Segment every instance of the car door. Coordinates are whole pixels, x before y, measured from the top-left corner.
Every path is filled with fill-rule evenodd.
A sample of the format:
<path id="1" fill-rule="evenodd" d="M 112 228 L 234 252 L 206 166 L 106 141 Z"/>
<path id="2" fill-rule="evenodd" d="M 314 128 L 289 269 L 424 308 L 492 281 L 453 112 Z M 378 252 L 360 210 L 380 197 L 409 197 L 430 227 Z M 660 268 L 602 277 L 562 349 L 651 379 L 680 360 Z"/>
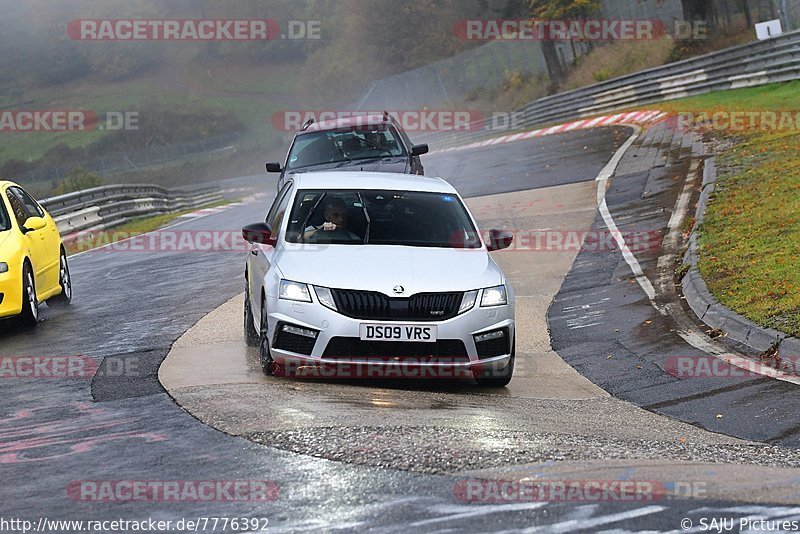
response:
<path id="1" fill-rule="evenodd" d="M 259 322 L 261 319 L 261 304 L 260 297 L 264 284 L 265 277 L 271 266 L 276 248 L 270 245 L 255 243 L 250 245 L 250 252 L 248 256 L 248 281 L 250 294 L 252 298 L 251 304 L 254 316 Z M 291 194 L 293 184 L 291 180 L 286 183 L 277 196 L 267 215 L 265 221 L 274 232 L 273 236 L 279 237 L 280 226 L 283 220 Z"/>
<path id="2" fill-rule="evenodd" d="M 22 200 L 19 187 L 11 186 L 5 192 L 18 227 L 25 255 L 29 258 L 33 271 L 37 295 L 41 295 L 49 291 L 52 287 L 48 280 L 48 261 L 46 233 L 46 228 L 39 230 L 27 232 L 24 229 L 26 221 L 33 216 L 38 216 L 36 212 L 30 213 Z"/>

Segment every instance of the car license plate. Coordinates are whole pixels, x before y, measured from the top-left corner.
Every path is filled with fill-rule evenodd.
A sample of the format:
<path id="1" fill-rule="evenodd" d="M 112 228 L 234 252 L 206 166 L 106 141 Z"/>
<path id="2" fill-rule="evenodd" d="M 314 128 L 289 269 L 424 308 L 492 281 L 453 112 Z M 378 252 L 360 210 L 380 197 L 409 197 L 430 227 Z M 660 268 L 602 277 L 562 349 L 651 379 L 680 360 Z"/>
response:
<path id="1" fill-rule="evenodd" d="M 362 324 L 360 326 L 360 339 L 366 341 L 401 341 L 434 342 L 437 340 L 437 325 L 428 325 L 424 326 L 411 324 Z"/>

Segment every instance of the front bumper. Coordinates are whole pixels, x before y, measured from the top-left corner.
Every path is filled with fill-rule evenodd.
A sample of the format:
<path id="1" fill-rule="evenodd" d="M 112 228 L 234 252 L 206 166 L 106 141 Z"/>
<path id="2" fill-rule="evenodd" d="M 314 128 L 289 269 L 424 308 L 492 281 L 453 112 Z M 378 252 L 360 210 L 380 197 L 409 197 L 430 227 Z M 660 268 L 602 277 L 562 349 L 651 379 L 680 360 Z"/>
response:
<path id="1" fill-rule="evenodd" d="M 23 303 L 22 298 L 22 280 L 12 269 L 8 272 L 0 274 L 0 318 L 18 315 L 21 312 Z"/>
<path id="2" fill-rule="evenodd" d="M 476 368 L 486 372 L 503 370 L 508 364 L 513 351 L 514 329 L 514 304 L 481 309 L 478 303 L 470 310 L 451 319 L 440 321 L 374 321 L 347 317 L 320 304 L 312 293 L 312 303 L 303 303 L 272 298 L 268 302 L 268 318 L 271 355 L 276 362 L 287 367 L 298 366 L 326 366 L 341 369 L 363 376 L 382 366 L 418 369 L 421 375 L 436 376 L 458 376 L 460 370 L 464 376 Z M 437 325 L 437 337 L 445 355 L 432 357 L 401 354 L 388 356 L 369 354 L 369 348 L 388 343 L 417 348 L 408 350 L 412 353 L 426 350 L 428 345 L 434 353 L 433 343 L 411 342 L 360 342 L 360 327 L 361 323 L 404 324 L 424 326 Z M 481 358 L 473 336 L 502 329 L 507 339 L 506 351 L 493 350 L 487 356 L 486 345 L 482 345 Z M 278 338 L 284 325 L 316 331 L 316 338 L 305 343 L 299 337 L 297 345 L 287 344 L 284 337 Z M 336 357 L 331 357 L 329 347 L 354 346 L 360 347 L 352 355 L 334 351 Z"/>

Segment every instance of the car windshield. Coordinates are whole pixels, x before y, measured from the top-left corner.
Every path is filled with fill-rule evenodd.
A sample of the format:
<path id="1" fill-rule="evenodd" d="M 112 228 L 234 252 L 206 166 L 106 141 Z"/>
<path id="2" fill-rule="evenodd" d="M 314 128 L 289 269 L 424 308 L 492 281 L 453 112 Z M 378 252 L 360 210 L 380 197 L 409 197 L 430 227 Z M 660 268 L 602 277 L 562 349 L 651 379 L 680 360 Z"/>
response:
<path id="1" fill-rule="evenodd" d="M 451 248 L 478 248 L 482 246 L 476 230 L 463 204 L 456 195 L 445 193 L 420 192 L 389 190 L 300 190 L 296 197 L 287 228 L 286 241 L 292 243 L 303 243 L 393 245 Z"/>
<path id="2" fill-rule="evenodd" d="M 388 157 L 404 156 L 406 153 L 397 133 L 392 127 L 377 127 L 373 129 L 368 129 L 364 127 L 357 127 L 348 129 L 313 132 L 300 135 L 296 138 L 291 150 L 287 164 L 287 169 L 294 169 L 315 165 Z"/>
<path id="3" fill-rule="evenodd" d="M 4 202 L 0 198 L 0 231 L 6 231 L 10 229 L 11 225 L 10 221 Z"/>

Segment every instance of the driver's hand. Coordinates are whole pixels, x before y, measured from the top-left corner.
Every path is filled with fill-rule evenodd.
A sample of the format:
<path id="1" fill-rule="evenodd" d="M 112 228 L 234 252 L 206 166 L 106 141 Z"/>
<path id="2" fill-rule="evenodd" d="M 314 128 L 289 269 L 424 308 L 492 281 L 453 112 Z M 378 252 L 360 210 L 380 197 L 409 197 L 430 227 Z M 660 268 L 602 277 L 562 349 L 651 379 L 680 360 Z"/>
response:
<path id="1" fill-rule="evenodd" d="M 332 231 L 336 230 L 337 226 L 336 224 L 329 222 L 325 222 L 322 227 L 323 232 L 324 231 Z"/>

